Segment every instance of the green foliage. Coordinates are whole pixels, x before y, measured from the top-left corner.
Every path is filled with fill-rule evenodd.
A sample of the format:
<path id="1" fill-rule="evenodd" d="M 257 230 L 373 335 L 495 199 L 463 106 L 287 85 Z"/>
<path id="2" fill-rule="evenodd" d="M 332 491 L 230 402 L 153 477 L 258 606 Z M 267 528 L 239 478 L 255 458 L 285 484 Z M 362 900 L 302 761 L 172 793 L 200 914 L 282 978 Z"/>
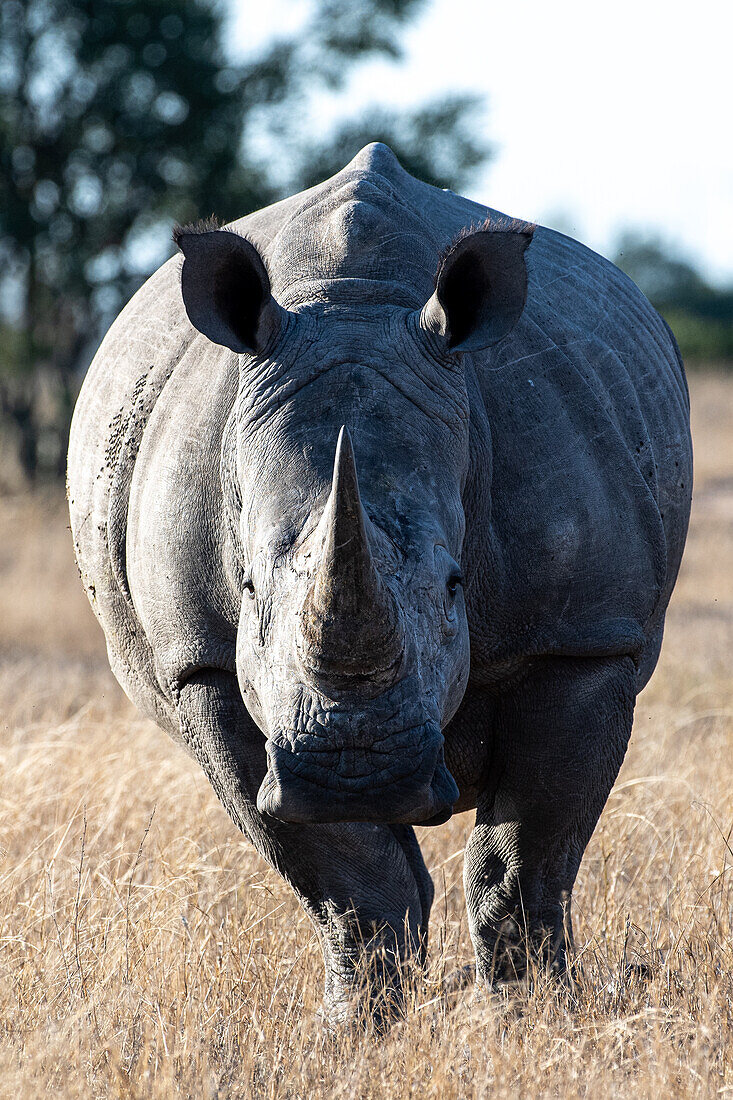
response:
<path id="1" fill-rule="evenodd" d="M 306 28 L 276 37 L 255 57 L 234 64 L 223 51 L 224 12 L 208 0 L 4 0 L 0 6 L 0 321 L 3 338 L 0 354 L 0 412 L 25 439 L 21 451 L 26 472 L 31 476 L 45 453 L 62 469 L 69 412 L 78 373 L 105 327 L 137 286 L 169 253 L 169 223 L 214 213 L 229 221 L 340 168 L 367 140 L 388 139 L 410 170 L 442 186 L 459 186 L 490 152 L 470 131 L 473 97 L 458 96 L 402 114 L 375 112 L 365 119 L 343 123 L 332 138 L 315 140 L 303 123 L 311 96 L 342 87 L 355 64 L 369 57 L 400 58 L 400 34 L 423 0 L 313 0 Z M 57 416 L 40 414 L 37 398 L 39 372 L 52 375 L 53 384 L 39 389 L 60 393 Z"/>
<path id="2" fill-rule="evenodd" d="M 672 248 L 656 239 L 644 237 L 628 232 L 620 239 L 615 261 L 637 284 L 667 321 L 674 332 L 684 358 L 690 360 L 733 360 L 733 287 L 722 289 L 710 285 L 695 267 L 679 256 Z"/>
<path id="3" fill-rule="evenodd" d="M 377 108 L 362 119 L 343 123 L 327 141 L 310 147 L 307 162 L 302 165 L 300 174 L 303 186 L 309 186 L 337 171 L 369 141 L 381 141 L 391 146 L 397 153 L 404 168 L 413 175 L 441 188 L 457 186 L 457 182 L 485 161 L 489 153 L 488 145 L 477 135 L 481 132 L 475 118 L 481 103 L 479 97 L 453 96 L 428 105 L 407 116 Z"/>
<path id="4" fill-rule="evenodd" d="M 685 360 L 700 361 L 733 361 L 733 321 L 715 320 L 686 311 L 663 307 L 661 311 L 675 335 Z"/>

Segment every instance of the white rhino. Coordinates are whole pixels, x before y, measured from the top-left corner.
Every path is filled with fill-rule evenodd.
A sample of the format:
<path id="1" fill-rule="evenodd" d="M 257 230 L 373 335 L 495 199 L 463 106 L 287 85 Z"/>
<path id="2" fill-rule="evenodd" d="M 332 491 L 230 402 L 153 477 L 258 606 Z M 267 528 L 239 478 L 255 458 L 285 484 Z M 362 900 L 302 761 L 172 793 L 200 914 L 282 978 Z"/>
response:
<path id="1" fill-rule="evenodd" d="M 561 971 L 569 932 L 569 900 L 582 855 L 625 755 L 637 693 L 653 672 L 688 526 L 692 476 L 688 397 L 680 355 L 669 329 L 632 282 L 609 262 L 559 233 L 515 220 L 409 177 L 388 148 L 374 143 L 326 182 L 219 229 L 209 223 L 175 232 L 180 249 L 136 294 L 109 331 L 89 371 L 74 415 L 69 454 L 69 497 L 75 548 L 85 588 L 105 633 L 112 669 L 130 698 L 197 758 L 235 824 L 293 887 L 319 933 L 325 959 L 327 1000 L 335 1016 L 345 1013 L 361 983 L 360 949 L 366 944 L 398 996 L 403 962 L 424 952 L 433 888 L 411 825 L 443 823 L 454 811 L 477 809 L 465 857 L 466 898 L 480 982 L 520 975 L 533 949 Z"/>

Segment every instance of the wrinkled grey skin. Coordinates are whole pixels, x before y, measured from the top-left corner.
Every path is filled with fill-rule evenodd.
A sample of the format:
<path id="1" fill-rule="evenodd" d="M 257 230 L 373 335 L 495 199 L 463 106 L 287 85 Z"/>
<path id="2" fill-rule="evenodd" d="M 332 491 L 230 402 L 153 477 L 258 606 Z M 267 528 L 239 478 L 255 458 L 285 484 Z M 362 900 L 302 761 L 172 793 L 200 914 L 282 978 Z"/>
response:
<path id="1" fill-rule="evenodd" d="M 89 370 L 74 417 L 69 454 L 69 499 L 76 552 L 86 590 L 106 635 L 112 669 L 130 698 L 196 757 L 233 820 L 293 887 L 319 933 L 325 955 L 327 1003 L 336 1017 L 345 1013 L 361 981 L 358 953 L 365 948 L 396 988 L 403 959 L 423 952 L 433 891 L 412 827 L 476 807 L 476 822 L 465 854 L 465 889 L 479 980 L 488 983 L 521 973 L 531 949 L 562 970 L 569 933 L 569 899 L 580 860 L 624 757 L 637 693 L 653 672 L 685 539 L 692 480 L 687 386 L 673 336 L 636 287 L 616 268 L 578 243 L 548 229 L 531 227 L 409 177 L 386 146 L 370 145 L 335 178 L 220 230 L 179 232 L 181 252 L 146 283 L 111 328 Z"/>

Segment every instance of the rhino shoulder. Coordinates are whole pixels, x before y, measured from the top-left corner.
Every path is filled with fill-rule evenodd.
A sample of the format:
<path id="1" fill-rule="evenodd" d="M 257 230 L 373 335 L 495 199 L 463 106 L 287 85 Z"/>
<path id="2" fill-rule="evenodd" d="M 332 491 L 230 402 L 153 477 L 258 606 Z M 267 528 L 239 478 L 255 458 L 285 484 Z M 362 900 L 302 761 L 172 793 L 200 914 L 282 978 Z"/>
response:
<path id="1" fill-rule="evenodd" d="M 177 727 L 169 701 L 161 694 L 157 681 L 155 656 L 137 616 L 129 590 L 126 559 L 130 488 L 141 443 L 152 413 L 175 370 L 195 340 L 202 341 L 186 317 L 180 297 L 179 280 L 180 261 L 174 258 L 153 274 L 127 304 L 108 331 L 88 371 L 76 405 L 70 433 L 68 465 L 68 493 L 72 534 L 77 562 L 87 595 L 105 634 L 113 670 L 128 695 L 147 714 L 171 732 Z"/>

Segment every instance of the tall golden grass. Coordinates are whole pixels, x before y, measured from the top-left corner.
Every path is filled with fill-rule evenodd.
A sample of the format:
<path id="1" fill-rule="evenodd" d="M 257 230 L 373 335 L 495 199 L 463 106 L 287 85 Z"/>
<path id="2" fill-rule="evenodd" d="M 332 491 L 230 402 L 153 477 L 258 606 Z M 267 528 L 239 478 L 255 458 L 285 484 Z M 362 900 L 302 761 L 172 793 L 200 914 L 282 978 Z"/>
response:
<path id="1" fill-rule="evenodd" d="M 0 1096 L 249 1097 L 507 1097 L 733 1096 L 733 438 L 730 431 L 733 379 L 709 374 L 692 377 L 697 473 L 693 523 L 659 668 L 640 700 L 629 755 L 583 861 L 575 896 L 578 973 L 569 990 L 538 980 L 507 995 L 446 994 L 445 976 L 472 961 L 461 882 L 461 856 L 473 815 L 463 815 L 437 830 L 421 830 L 421 840 L 436 883 L 429 970 L 410 989 L 407 1017 L 382 1039 L 368 1032 L 330 1035 L 318 1020 L 323 970 L 314 934 L 287 887 L 262 863 L 226 818 L 197 767 L 129 705 L 107 671 L 101 635 L 86 605 L 73 564 L 63 502 L 54 497 L 15 497 L 0 501 Z"/>

